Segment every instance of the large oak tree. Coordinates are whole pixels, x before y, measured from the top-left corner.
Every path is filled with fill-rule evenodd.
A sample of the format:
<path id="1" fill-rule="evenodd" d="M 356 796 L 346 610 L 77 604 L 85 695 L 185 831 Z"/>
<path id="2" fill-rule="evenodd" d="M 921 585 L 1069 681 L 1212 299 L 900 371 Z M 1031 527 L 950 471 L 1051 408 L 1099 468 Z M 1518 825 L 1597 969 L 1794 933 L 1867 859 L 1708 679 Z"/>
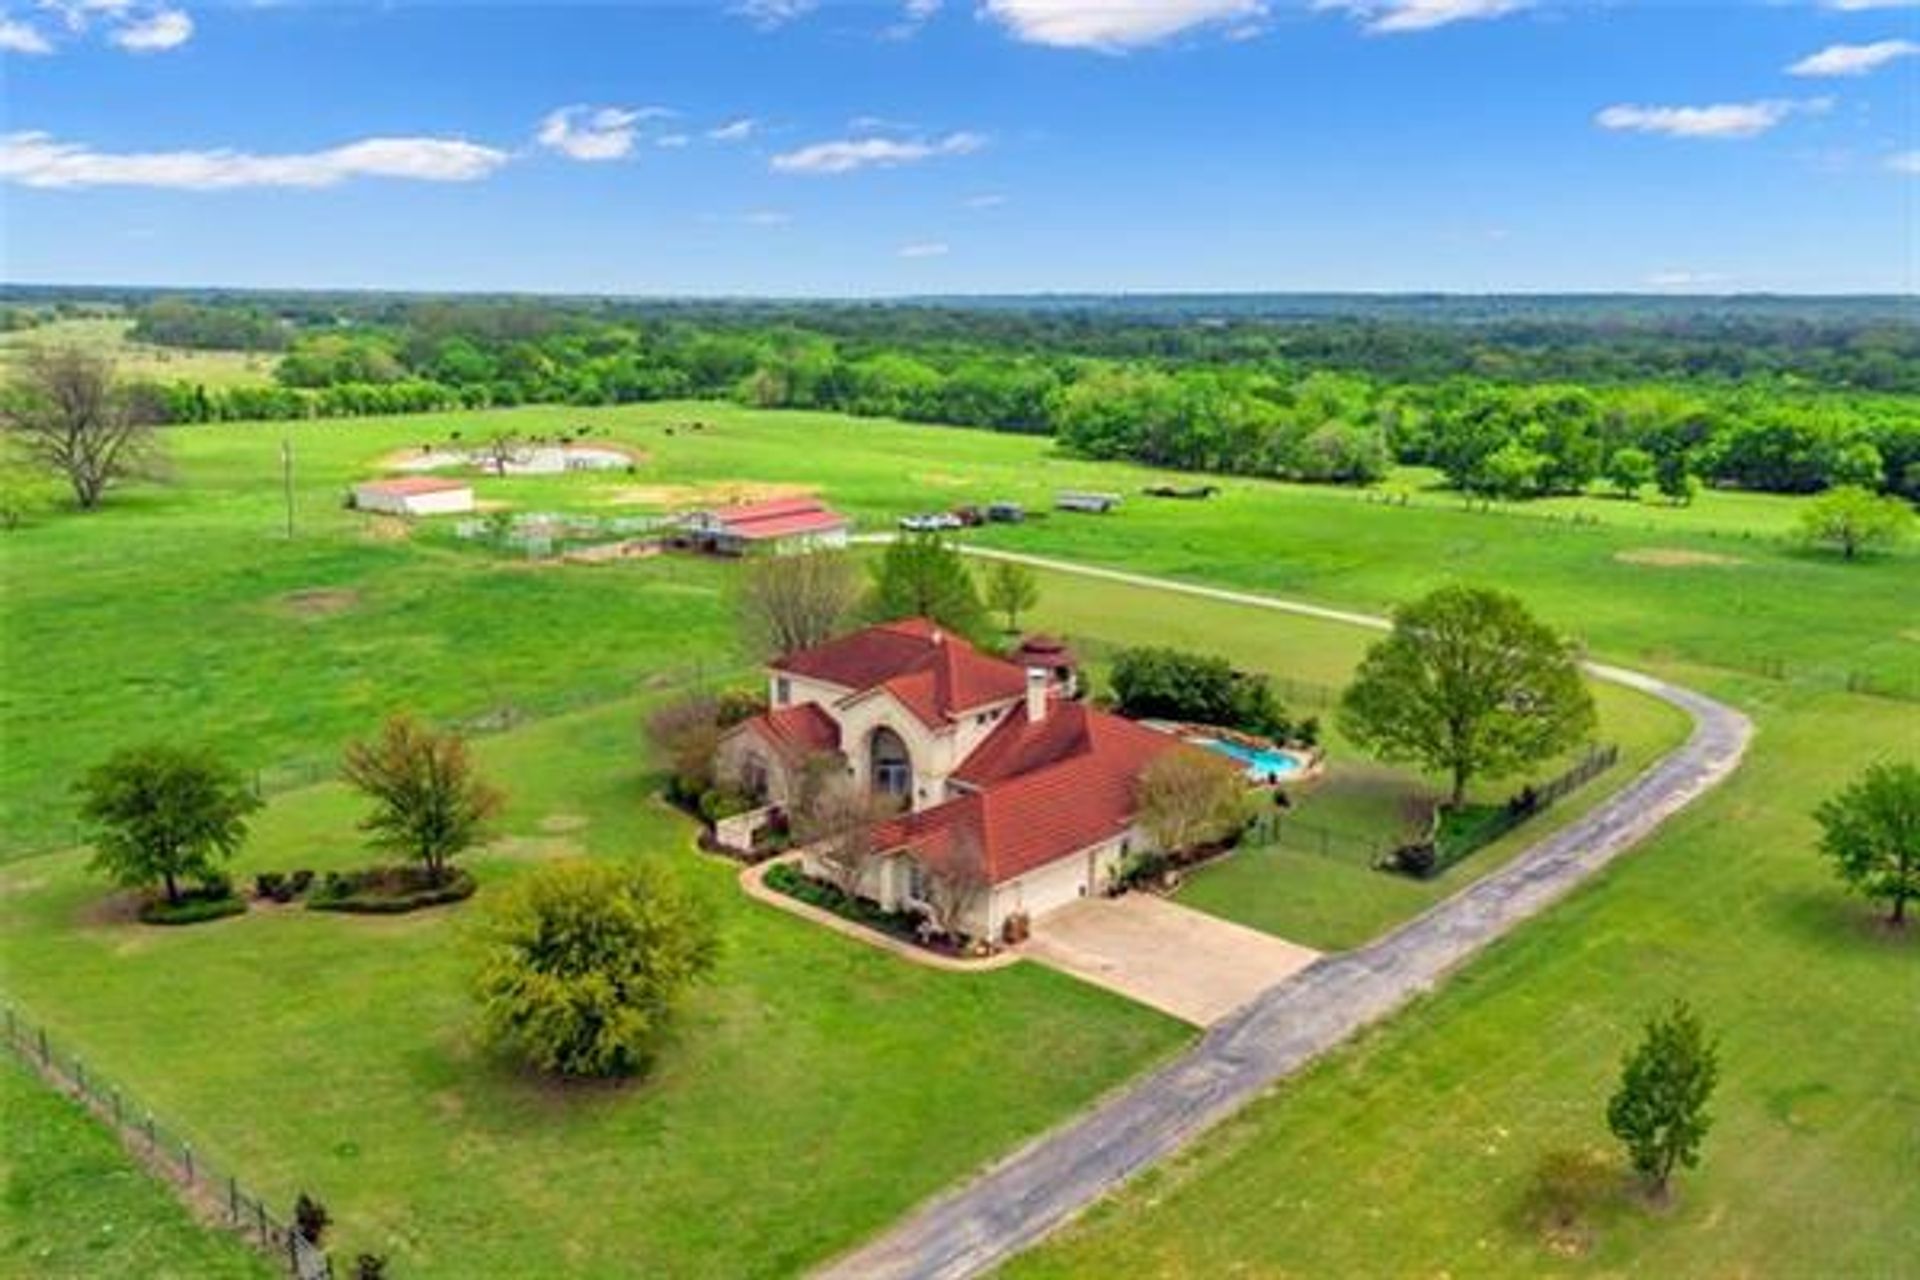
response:
<path id="1" fill-rule="evenodd" d="M 1451 777 L 1450 804 L 1460 805 L 1473 778 L 1507 776 L 1573 746 L 1591 732 L 1597 717 L 1570 643 L 1530 615 L 1517 597 L 1494 590 L 1457 586 L 1439 590 L 1397 611 L 1391 635 L 1370 649 L 1339 707 L 1340 724 L 1348 738 L 1385 759 L 1412 762 Z"/>

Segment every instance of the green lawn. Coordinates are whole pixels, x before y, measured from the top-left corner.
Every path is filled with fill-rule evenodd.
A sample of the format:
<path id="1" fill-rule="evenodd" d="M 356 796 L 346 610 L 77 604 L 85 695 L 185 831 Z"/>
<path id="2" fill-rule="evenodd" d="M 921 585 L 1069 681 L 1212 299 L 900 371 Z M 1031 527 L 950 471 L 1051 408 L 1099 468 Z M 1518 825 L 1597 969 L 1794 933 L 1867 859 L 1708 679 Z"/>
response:
<path id="1" fill-rule="evenodd" d="M 676 558 L 595 568 L 523 566 L 340 510 L 340 492 L 396 448 L 506 423 L 534 432 L 586 422 L 650 451 L 635 475 L 480 481 L 481 497 L 530 509 L 633 510 L 739 482 L 814 485 L 874 528 L 904 511 L 1008 497 L 1042 508 L 1057 487 L 1135 490 L 1154 473 L 1058 457 L 1045 440 L 725 406 L 658 405 L 176 430 L 174 483 L 129 491 L 98 515 L 48 517 L 0 539 L 8 649 L 0 678 L 0 988 L 273 1198 L 312 1188 L 341 1216 L 343 1244 L 392 1251 L 408 1276 L 615 1271 L 729 1276 L 789 1273 L 855 1239 L 1184 1042 L 1170 1022 L 1031 966 L 962 978 L 911 967 L 738 897 L 726 867 L 690 853 L 684 824 L 654 806 L 636 757 L 638 711 L 665 674 L 738 669 L 721 566 Z M 1866 928 L 1810 856 L 1807 810 L 1870 756 L 1912 749 L 1913 704 L 1841 693 L 1850 680 L 1920 696 L 1920 558 L 1909 552 L 1848 566 L 1780 542 L 1793 500 L 1715 494 L 1653 528 L 1465 512 L 1429 493 L 1403 509 L 1327 490 L 1235 480 L 1207 504 L 1132 499 L 1109 519 L 1058 515 L 981 535 L 1000 545 L 1376 610 L 1449 579 L 1504 584 L 1607 656 L 1731 695 L 1761 723 L 1753 764 L 1729 789 L 1418 1009 L 1293 1085 L 1030 1267 L 1048 1273 L 1480 1273 L 1566 1269 L 1724 1275 L 1895 1272 L 1915 1205 L 1916 1102 L 1909 1079 L 1914 951 Z M 654 1077 L 627 1089 L 554 1091 L 483 1057 L 469 1041 L 458 909 L 393 921 L 279 911 L 172 932 L 119 923 L 70 845 L 69 781 L 113 746 L 145 734 L 210 739 L 277 787 L 324 776 L 343 741 L 399 705 L 458 722 L 585 708 L 483 739 L 482 756 L 515 796 L 505 841 L 474 861 L 484 885 L 553 852 L 674 858 L 720 904 L 728 952 Z M 1554 1259 L 1510 1223 L 1521 1174 L 1545 1147 L 1595 1138 L 1602 1083 L 1642 1010 L 1684 986 L 1728 1036 L 1730 1062 L 1710 1164 L 1669 1219 L 1619 1214 L 1584 1261 Z M 1299 681 L 1338 685 L 1369 638 L 1359 631 L 1050 579 L 1038 623 L 1074 634 L 1196 644 Z M 1282 853 L 1245 855 L 1197 879 L 1190 900 L 1304 939 L 1351 940 L 1419 905 L 1426 887 Z M 355 863 L 350 800 L 331 785 L 284 792 L 266 812 L 241 870 Z M 1654 752 L 1676 731 L 1671 716 L 1637 699 L 1608 715 L 1631 751 Z M 296 450 L 297 537 L 280 536 L 279 446 Z M 1324 802 L 1329 822 L 1369 813 L 1358 773 Z"/>
<path id="2" fill-rule="evenodd" d="M 1809 808 L 1852 776 L 1863 760 L 1913 748 L 1914 708 L 1885 700 L 1709 680 L 1714 691 L 1761 711 L 1761 730 L 1742 773 L 1589 888 L 1504 942 L 1429 998 L 1243 1113 L 1178 1160 L 1107 1202 L 1062 1238 L 1006 1269 L 1012 1277 L 1241 1275 L 1912 1276 L 1920 1243 L 1920 1088 L 1912 1068 L 1920 935 L 1889 936 L 1861 902 L 1844 897 L 1814 853 Z M 1568 1253 L 1543 1236 L 1522 1210 L 1535 1166 L 1547 1150 L 1586 1147 L 1614 1154 L 1604 1123 L 1605 1100 L 1641 1017 L 1673 995 L 1692 999 L 1722 1040 L 1723 1078 L 1702 1169 L 1681 1175 L 1675 1209 L 1651 1214 L 1620 1193 L 1595 1206 Z"/>
<path id="3" fill-rule="evenodd" d="M 202 1228 L 172 1194 L 136 1165 L 114 1139 L 78 1105 L 45 1086 L 8 1054 L 0 1051 L 0 1273 L 39 1280 L 93 1280 L 108 1276 L 137 1276 L 160 1280 L 263 1280 L 276 1273 L 235 1238 Z"/>
<path id="4" fill-rule="evenodd" d="M 1185 1026 L 1035 965 L 961 976 L 915 966 L 745 898 L 733 884 L 733 865 L 692 852 L 690 824 L 652 799 L 657 783 L 637 764 L 639 702 L 629 699 L 485 739 L 479 760 L 511 793 L 505 838 L 471 861 L 485 888 L 535 860 L 572 853 L 671 859 L 719 908 L 726 952 L 718 975 L 699 991 L 655 1073 L 623 1087 L 557 1087 L 529 1077 L 474 1045 L 461 907 L 388 920 L 282 908 L 199 927 L 160 929 L 125 923 L 76 853 L 27 858 L 0 870 L 0 960 L 9 993 L 104 1076 L 119 1082 L 217 1161 L 282 1205 L 309 1189 L 336 1213 L 340 1252 L 387 1251 L 407 1277 L 540 1275 L 562 1264 L 580 1274 L 782 1276 L 843 1247 L 1187 1041 Z M 343 867 L 367 860 L 353 833 L 356 800 L 332 783 L 283 795 L 262 814 L 237 870 Z"/>
<path id="5" fill-rule="evenodd" d="M 1366 849 L 1317 839 L 1321 828 L 1352 837 L 1376 850 L 1406 835 L 1405 805 L 1442 794 L 1437 781 L 1370 761 L 1344 740 L 1321 696 L 1343 686 L 1377 634 L 1356 627 L 1245 606 L 1135 589 L 1068 574 L 1041 572 L 1041 603 L 1030 622 L 1077 640 L 1088 636 L 1103 644 L 1148 643 L 1175 644 L 1223 654 L 1245 669 L 1264 671 L 1297 688 L 1290 712 L 1320 715 L 1329 764 L 1325 781 L 1294 791 L 1295 805 L 1281 821 L 1277 841 L 1245 847 L 1196 873 L 1180 891 L 1181 902 L 1319 949 L 1343 949 L 1365 941 L 1502 864 L 1542 835 L 1577 815 L 1685 738 L 1685 715 L 1645 695 L 1597 681 L 1592 685 L 1601 717 L 1596 739 L 1621 746 L 1621 762 L 1557 806 L 1428 882 L 1372 870 Z M 1578 752 L 1541 762 L 1528 777 L 1479 782 L 1472 791 L 1475 799 L 1497 803 L 1527 781 L 1543 781 L 1566 768 Z"/>

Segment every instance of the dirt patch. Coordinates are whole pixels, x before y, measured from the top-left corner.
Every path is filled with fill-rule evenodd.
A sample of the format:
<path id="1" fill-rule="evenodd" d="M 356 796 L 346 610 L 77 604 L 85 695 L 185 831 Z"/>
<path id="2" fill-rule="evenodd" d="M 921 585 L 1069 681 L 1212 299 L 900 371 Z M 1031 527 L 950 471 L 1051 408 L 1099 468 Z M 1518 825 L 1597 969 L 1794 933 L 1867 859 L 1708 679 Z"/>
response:
<path id="1" fill-rule="evenodd" d="M 1619 562 L 1642 566 L 1672 568 L 1732 566 L 1746 563 L 1738 557 L 1678 548 L 1646 547 L 1616 552 L 1614 558 Z"/>
<path id="2" fill-rule="evenodd" d="M 286 612 L 303 619 L 315 619 L 333 616 L 351 609 L 359 603 L 360 595 L 354 589 L 338 588 L 313 588 L 293 591 L 279 597 L 278 603 Z"/>
<path id="3" fill-rule="evenodd" d="M 731 505 L 788 498 L 815 496 L 818 486 L 744 481 L 722 481 L 704 485 L 662 484 L 625 485 L 613 490 L 602 501 L 608 505 L 642 505 L 662 507 L 709 505 Z"/>
<path id="4" fill-rule="evenodd" d="M 381 542 L 392 542 L 406 540 L 411 536 L 411 527 L 407 521 L 399 517 L 383 515 L 373 515 L 366 518 L 362 527 L 362 536 L 370 541 Z"/>
<path id="5" fill-rule="evenodd" d="M 379 470 L 411 472 L 450 470 L 469 470 L 490 474 L 489 469 L 475 459 L 475 452 L 484 452 L 484 439 L 476 438 L 472 443 L 463 445 L 437 444 L 424 449 L 417 446 L 399 448 L 384 455 L 375 463 Z M 578 443 L 558 450 L 562 458 L 569 454 L 598 459 L 605 455 L 615 455 L 625 459 L 629 465 L 640 465 L 651 460 L 649 451 L 623 442 L 597 439 Z"/>
<path id="6" fill-rule="evenodd" d="M 589 820 L 585 815 L 566 813 L 555 813 L 544 816 L 539 824 L 541 830 L 547 834 L 562 835 L 582 830 L 589 825 Z"/>
<path id="7" fill-rule="evenodd" d="M 486 845 L 484 851 L 486 855 L 520 861 L 543 861 L 580 856 L 585 852 L 575 840 L 551 836 L 541 837 L 510 836 L 501 838 Z"/>
<path id="8" fill-rule="evenodd" d="M 79 920 L 83 926 L 101 928 L 115 928 L 139 923 L 138 914 L 145 897 L 140 891 L 124 890 L 110 893 L 89 901 L 79 912 Z"/>

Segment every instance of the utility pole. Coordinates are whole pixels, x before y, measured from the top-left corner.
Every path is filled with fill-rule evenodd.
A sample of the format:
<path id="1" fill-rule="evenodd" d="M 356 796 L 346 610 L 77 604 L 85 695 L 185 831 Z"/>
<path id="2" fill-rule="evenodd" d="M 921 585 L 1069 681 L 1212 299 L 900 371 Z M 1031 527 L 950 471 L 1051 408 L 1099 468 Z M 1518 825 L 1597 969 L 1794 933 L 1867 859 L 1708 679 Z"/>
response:
<path id="1" fill-rule="evenodd" d="M 281 452 L 285 509 L 285 535 L 290 541 L 294 535 L 294 518 L 293 459 L 290 436 L 283 436 Z"/>

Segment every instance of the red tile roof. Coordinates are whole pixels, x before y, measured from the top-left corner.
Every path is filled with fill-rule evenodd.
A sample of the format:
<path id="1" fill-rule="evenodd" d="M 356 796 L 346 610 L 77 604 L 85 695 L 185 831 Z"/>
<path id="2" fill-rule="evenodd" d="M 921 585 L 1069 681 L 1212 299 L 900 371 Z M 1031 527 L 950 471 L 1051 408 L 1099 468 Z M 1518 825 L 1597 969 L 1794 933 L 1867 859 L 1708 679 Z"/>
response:
<path id="1" fill-rule="evenodd" d="M 843 528 L 849 523 L 845 517 L 831 510 L 815 498 L 799 497 L 764 501 L 718 508 L 707 513 L 708 517 L 723 526 L 728 533 L 747 540 L 754 541 Z"/>
<path id="2" fill-rule="evenodd" d="M 934 727 L 976 708 L 1022 696 L 1027 681 L 1023 668 L 984 654 L 962 639 L 946 634 L 928 619 L 918 618 L 879 625 L 775 661 L 774 669 L 836 685 L 860 695 L 885 690 L 906 705 L 922 721 Z"/>
<path id="3" fill-rule="evenodd" d="M 409 496 L 470 489 L 471 485 L 467 481 L 423 476 L 409 476 L 365 482 L 357 485 L 355 489 L 396 496 Z"/>
<path id="4" fill-rule="evenodd" d="M 837 750 L 841 744 L 838 724 L 817 704 L 807 703 L 772 709 L 742 723 L 760 730 L 774 745 L 801 754 Z"/>
<path id="5" fill-rule="evenodd" d="M 1134 821 L 1136 780 L 1149 763 L 1166 751 L 1193 748 L 1115 715 L 1076 704 L 1056 704 L 1039 723 L 1029 722 L 1022 707 L 1004 722 L 953 777 L 980 789 L 925 810 L 888 820 L 875 829 L 876 849 L 909 853 L 937 872 L 963 858 L 978 858 L 989 882 L 997 885 L 1124 832 Z"/>

